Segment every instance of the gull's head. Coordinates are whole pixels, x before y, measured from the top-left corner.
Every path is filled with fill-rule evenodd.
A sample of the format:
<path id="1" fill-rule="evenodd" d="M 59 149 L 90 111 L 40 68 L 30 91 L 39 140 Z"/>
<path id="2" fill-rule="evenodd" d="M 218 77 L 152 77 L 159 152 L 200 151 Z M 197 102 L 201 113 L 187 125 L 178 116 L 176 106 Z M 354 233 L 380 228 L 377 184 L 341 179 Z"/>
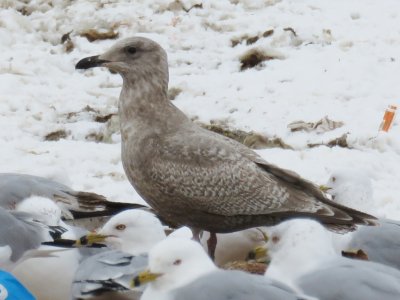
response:
<path id="1" fill-rule="evenodd" d="M 112 217 L 98 232 L 99 235 L 106 236 L 105 242 L 113 248 L 133 254 L 147 253 L 157 242 L 162 240 L 166 237 L 163 226 L 157 217 L 153 214 L 149 212 L 137 209 L 130 209 L 122 212 Z"/>
<path id="2" fill-rule="evenodd" d="M 377 210 L 377 207 L 374 201 L 372 182 L 370 174 L 368 172 L 356 169 L 343 168 L 345 169 L 338 169 L 333 171 L 326 185 L 329 188 L 328 193 L 334 196 L 334 201 L 343 205 L 345 205 L 358 210 L 376 214 Z"/>
<path id="3" fill-rule="evenodd" d="M 75 69 L 87 69 L 95 67 L 106 67 L 113 71 L 117 72 L 122 75 L 123 78 L 130 78 L 128 77 L 138 78 L 138 76 L 147 77 L 151 76 L 152 73 L 160 77 L 160 72 L 163 73 L 161 77 L 168 77 L 168 71 L 167 54 L 159 44 L 147 38 L 141 37 L 131 37 L 119 41 L 107 51 L 102 54 L 81 59 L 76 65 Z"/>
<path id="4" fill-rule="evenodd" d="M 267 243 L 268 250 L 271 250 L 271 255 L 277 253 L 284 253 L 284 255 L 294 254 L 296 257 L 300 257 L 300 252 L 313 253 L 311 252 L 327 251 L 332 245 L 332 234 L 324 228 L 321 224 L 313 220 L 305 219 L 298 219 L 284 222 L 269 229 L 268 234 L 269 239 Z"/>
<path id="5" fill-rule="evenodd" d="M 284 222 L 276 226 L 272 227 L 268 230 L 268 235 L 269 239 L 266 245 L 271 258 L 271 262 L 267 270 L 266 275 L 279 280 L 284 280 L 285 276 L 289 278 L 296 278 L 320 263 L 328 260 L 336 256 L 332 241 L 332 234 L 325 229 L 322 225 L 315 221 L 306 219 L 299 219 Z"/>
<path id="6" fill-rule="evenodd" d="M 38 215 L 42 217 L 41 221 L 49 226 L 60 226 L 62 212 L 60 208 L 51 200 L 47 198 L 38 196 L 32 196 L 25 199 L 21 202 L 17 204 L 16 209 L 18 211 L 22 211 L 36 215 Z"/>
<path id="7" fill-rule="evenodd" d="M 135 285 L 139 285 L 151 281 L 150 288 L 162 291 L 169 291 L 185 285 L 193 281 L 197 278 L 207 273 L 216 269 L 213 263 L 199 243 L 188 239 L 175 237 L 169 237 L 153 247 L 149 253 L 149 270 L 140 274 L 134 281 Z"/>

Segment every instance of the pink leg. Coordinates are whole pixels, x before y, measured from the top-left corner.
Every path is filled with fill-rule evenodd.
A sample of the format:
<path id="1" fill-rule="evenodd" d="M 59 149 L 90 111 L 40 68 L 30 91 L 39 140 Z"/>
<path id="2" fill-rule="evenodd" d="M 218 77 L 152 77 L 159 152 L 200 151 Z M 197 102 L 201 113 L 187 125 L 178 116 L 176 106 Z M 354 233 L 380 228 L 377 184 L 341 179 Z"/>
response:
<path id="1" fill-rule="evenodd" d="M 190 228 L 192 232 L 193 237 L 192 238 L 193 240 L 199 242 L 200 244 L 200 238 L 203 231 L 199 229 L 195 228 Z"/>

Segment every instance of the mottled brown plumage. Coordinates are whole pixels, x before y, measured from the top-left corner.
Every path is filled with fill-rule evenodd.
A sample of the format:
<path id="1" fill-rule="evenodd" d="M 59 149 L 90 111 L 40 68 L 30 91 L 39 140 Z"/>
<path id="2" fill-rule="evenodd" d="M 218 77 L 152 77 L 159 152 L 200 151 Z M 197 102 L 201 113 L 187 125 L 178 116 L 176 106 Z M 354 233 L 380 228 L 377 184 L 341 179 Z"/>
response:
<path id="1" fill-rule="evenodd" d="M 168 81 L 168 71 L 167 56 L 164 50 L 155 42 L 145 38 L 134 37 L 120 41 L 104 54 L 84 59 L 77 64 L 77 69 L 84 69 L 96 66 L 104 66 L 121 74 L 123 82 L 119 105 L 122 141 L 122 160 L 125 171 L 131 183 L 144 200 L 168 221 L 212 232 L 230 232 L 252 227 L 276 224 L 284 220 L 294 218 L 314 218 L 334 230 L 345 231 L 354 229 L 355 224 L 374 225 L 374 217 L 340 205 L 330 201 L 318 187 L 291 171 L 282 169 L 267 162 L 253 151 L 238 142 L 201 128 L 192 122 L 176 107 L 167 99 Z"/>

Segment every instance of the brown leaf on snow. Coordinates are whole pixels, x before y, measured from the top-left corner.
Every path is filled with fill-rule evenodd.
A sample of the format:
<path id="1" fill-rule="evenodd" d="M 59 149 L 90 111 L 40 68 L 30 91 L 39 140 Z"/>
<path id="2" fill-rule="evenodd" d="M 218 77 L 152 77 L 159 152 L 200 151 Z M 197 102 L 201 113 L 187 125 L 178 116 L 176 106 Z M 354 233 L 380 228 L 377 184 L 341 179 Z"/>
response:
<path id="1" fill-rule="evenodd" d="M 360 249 L 356 251 L 342 251 L 342 256 L 345 257 L 353 259 L 365 260 L 369 260 L 367 253 L 365 252 L 361 249 Z"/>
<path id="2" fill-rule="evenodd" d="M 94 29 L 90 29 L 80 33 L 80 36 L 86 37 L 90 42 L 96 41 L 97 40 L 114 39 L 118 38 L 119 34 L 119 32 L 113 29 L 106 31 L 101 31 L 101 32 Z"/>
<path id="3" fill-rule="evenodd" d="M 333 147 L 337 146 L 345 148 L 352 148 L 348 145 L 347 140 L 347 133 L 346 133 L 341 136 L 327 142 L 308 144 L 306 145 L 310 148 L 312 148 L 320 146 L 324 146 Z"/>
<path id="4" fill-rule="evenodd" d="M 304 131 L 309 132 L 314 131 L 317 133 L 321 133 L 333 130 L 341 127 L 345 124 L 344 123 L 340 121 L 334 121 L 328 118 L 328 116 L 325 116 L 325 117 L 316 122 L 295 121 L 287 125 L 287 126 L 292 132 L 299 131 Z"/>
<path id="5" fill-rule="evenodd" d="M 51 132 L 47 134 L 44 138 L 47 141 L 57 141 L 61 139 L 65 139 L 67 136 L 67 132 L 64 130 L 56 130 L 58 131 Z"/>
<path id="6" fill-rule="evenodd" d="M 276 51 L 271 49 L 269 49 L 254 48 L 247 51 L 242 55 L 241 55 L 239 59 L 241 64 L 240 70 L 242 71 L 256 66 L 265 61 L 276 59 L 282 59 L 285 57 L 281 54 Z"/>

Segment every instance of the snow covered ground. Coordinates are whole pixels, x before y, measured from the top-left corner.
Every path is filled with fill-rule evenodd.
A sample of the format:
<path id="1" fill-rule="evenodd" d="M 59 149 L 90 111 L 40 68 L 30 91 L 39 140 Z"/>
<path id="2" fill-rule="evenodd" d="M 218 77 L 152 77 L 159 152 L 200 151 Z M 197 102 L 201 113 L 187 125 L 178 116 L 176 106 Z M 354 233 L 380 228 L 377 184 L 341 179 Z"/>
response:
<path id="1" fill-rule="evenodd" d="M 79 189 L 101 193 L 115 200 L 143 202 L 125 178 L 120 157 L 120 137 L 117 131 L 105 142 L 93 141 L 106 131 L 107 123 L 95 122 L 95 115 L 105 116 L 116 112 L 121 78 L 103 69 L 95 69 L 84 72 L 75 71 L 74 65 L 82 57 L 103 53 L 115 40 L 89 41 L 79 34 L 91 29 L 102 31 L 116 30 L 121 38 L 138 34 L 156 40 L 168 51 L 170 65 L 170 87 L 182 90 L 173 102 L 188 115 L 204 123 L 212 121 L 234 128 L 282 138 L 294 150 L 266 149 L 258 152 L 268 161 L 293 170 L 319 184 L 325 184 L 333 170 L 345 167 L 358 170 L 371 177 L 378 216 L 400 219 L 400 125 L 396 121 L 389 133 L 377 132 L 385 110 L 389 104 L 400 104 L 400 3 L 396 0 L 343 0 L 333 1 L 311 0 L 196 0 L 110 1 L 78 0 L 30 1 L 2 0 L 0 7 L 0 171 L 28 173 L 53 178 Z M 314 122 L 324 117 L 344 122 L 344 126 L 325 133 L 305 132 L 291 132 L 286 126 L 294 121 Z M 270 55 L 278 57 L 246 70 L 240 71 L 240 57 L 251 48 L 258 48 Z M 326 142 L 347 133 L 350 148 L 307 147 L 308 143 Z M 58 130 L 65 131 L 67 137 L 54 141 L 46 141 L 45 136 Z M 72 51 L 68 53 L 60 38 L 69 32 Z M 247 45 L 246 37 L 260 37 L 255 43 Z M 268 30 L 273 30 L 272 35 L 264 34 Z M 243 40 L 234 47 L 232 42 Z"/>

